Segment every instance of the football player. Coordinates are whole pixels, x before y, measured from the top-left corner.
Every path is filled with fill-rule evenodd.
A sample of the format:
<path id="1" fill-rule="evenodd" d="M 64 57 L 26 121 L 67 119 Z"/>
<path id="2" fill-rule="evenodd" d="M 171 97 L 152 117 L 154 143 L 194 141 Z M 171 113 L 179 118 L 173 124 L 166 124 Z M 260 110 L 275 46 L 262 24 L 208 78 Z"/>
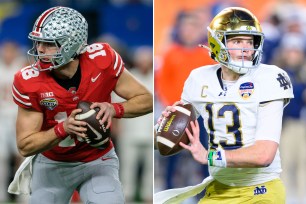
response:
<path id="1" fill-rule="evenodd" d="M 238 7 L 231 7 L 223 10 L 215 16 L 208 28 L 208 48 L 212 58 L 219 64 L 204 66 L 193 70 L 185 83 L 181 98 L 184 103 L 191 103 L 204 119 L 205 128 L 209 136 L 209 147 L 207 151 L 199 141 L 199 125 L 197 121 L 191 123 L 192 130 L 186 129 L 190 140 L 190 145 L 179 144 L 184 148 L 190 151 L 194 159 L 200 163 L 209 165 L 209 171 L 213 181 L 207 185 L 205 195 L 198 203 L 202 203 L 285 203 L 285 187 L 280 179 L 281 163 L 279 152 L 279 144 L 282 126 L 283 109 L 293 97 L 292 85 L 286 71 L 272 65 L 260 64 L 264 39 L 260 24 L 254 15 L 246 9 Z M 171 105 L 163 113 L 164 117 L 175 110 Z"/>
<path id="2" fill-rule="evenodd" d="M 91 146 L 84 141 L 86 129 L 86 123 L 82 121 L 76 121 L 75 116 L 82 111 L 76 108 L 78 101 L 83 100 L 94 102 L 90 108 L 100 107 L 97 117 L 101 123 L 108 122 L 107 128 L 110 128 L 112 118 L 135 117 L 152 112 L 152 94 L 127 71 L 119 54 L 106 43 L 87 44 L 88 25 L 85 19 L 80 13 L 73 9 L 65 7 L 53 7 L 42 13 L 36 21 L 32 30 L 29 34 L 29 38 L 33 41 L 33 47 L 28 53 L 31 64 L 16 73 L 12 89 L 13 98 L 18 107 L 18 111 L 16 127 L 17 131 L 17 143 L 20 154 L 25 157 L 36 155 L 32 161 L 31 199 L 30 204 L 51 203 L 69 203 L 74 190 L 78 191 L 83 203 L 124 203 L 124 198 L 118 174 L 119 163 L 111 140 L 97 148 Z M 127 101 L 121 103 L 111 103 L 111 94 L 112 90 Z"/>

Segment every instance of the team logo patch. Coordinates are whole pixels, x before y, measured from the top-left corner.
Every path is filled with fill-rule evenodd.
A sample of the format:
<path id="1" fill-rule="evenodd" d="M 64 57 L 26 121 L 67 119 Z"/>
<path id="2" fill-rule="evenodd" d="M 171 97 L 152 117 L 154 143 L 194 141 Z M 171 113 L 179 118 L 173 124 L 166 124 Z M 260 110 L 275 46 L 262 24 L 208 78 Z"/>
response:
<path id="1" fill-rule="evenodd" d="M 42 99 L 40 102 L 40 105 L 43 106 L 45 106 L 48 110 L 52 110 L 58 105 L 58 101 L 54 98 L 44 98 L 46 99 Z"/>
<path id="2" fill-rule="evenodd" d="M 258 195 L 265 194 L 267 191 L 266 187 L 264 186 L 257 187 L 259 186 L 255 187 L 254 191 L 254 195 Z"/>
<path id="3" fill-rule="evenodd" d="M 251 82 L 246 82 L 242 84 L 241 84 L 239 88 L 239 93 L 243 99 L 247 99 L 253 94 L 254 90 L 254 84 Z"/>
<path id="4" fill-rule="evenodd" d="M 279 73 L 277 78 L 276 78 L 280 84 L 280 87 L 283 88 L 285 89 L 283 90 L 289 89 L 287 88 L 291 88 L 291 84 L 290 80 L 285 74 Z"/>

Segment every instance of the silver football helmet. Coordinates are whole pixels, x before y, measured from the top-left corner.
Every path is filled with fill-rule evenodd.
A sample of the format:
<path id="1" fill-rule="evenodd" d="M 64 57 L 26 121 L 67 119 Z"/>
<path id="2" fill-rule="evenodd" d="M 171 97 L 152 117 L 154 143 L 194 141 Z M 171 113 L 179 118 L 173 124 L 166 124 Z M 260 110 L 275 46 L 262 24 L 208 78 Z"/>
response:
<path id="1" fill-rule="evenodd" d="M 223 10 L 217 15 L 214 18 L 211 22 L 208 28 L 208 40 L 209 48 L 212 58 L 216 61 L 227 67 L 237 73 L 241 74 L 245 74 L 248 70 L 253 69 L 259 66 L 262 57 L 262 53 L 264 38 L 260 24 L 256 17 L 248 10 L 243 8 L 237 7 L 230 7 Z M 232 59 L 228 51 L 230 50 L 226 45 L 227 38 L 232 35 L 248 35 L 253 36 L 254 40 L 254 49 L 248 49 L 254 51 L 253 57 L 252 61 L 245 61 L 243 60 L 238 62 L 233 60 Z M 239 49 L 243 51 L 247 49 Z"/>
<path id="2" fill-rule="evenodd" d="M 34 25 L 32 32 L 30 32 L 28 37 L 33 41 L 33 48 L 28 51 L 28 57 L 31 64 L 33 68 L 42 71 L 56 69 L 70 62 L 78 55 L 82 52 L 87 45 L 88 31 L 88 25 L 86 19 L 77 11 L 73 9 L 59 6 L 48 9 L 39 16 Z M 57 51 L 55 54 L 51 55 L 42 54 L 38 53 L 36 46 L 38 42 L 54 43 L 57 47 Z M 51 57 L 51 61 L 47 63 L 39 61 L 44 57 Z"/>

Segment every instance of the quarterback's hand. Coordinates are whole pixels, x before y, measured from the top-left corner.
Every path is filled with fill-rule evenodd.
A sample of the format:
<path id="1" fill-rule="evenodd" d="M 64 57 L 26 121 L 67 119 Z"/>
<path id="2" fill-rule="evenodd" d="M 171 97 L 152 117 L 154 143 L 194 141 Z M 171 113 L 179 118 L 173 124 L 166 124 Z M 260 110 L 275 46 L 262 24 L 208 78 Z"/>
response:
<path id="1" fill-rule="evenodd" d="M 64 122 L 64 128 L 67 134 L 70 135 L 74 135 L 79 136 L 83 138 L 86 136 L 85 133 L 87 130 L 86 125 L 87 127 L 87 123 L 83 121 L 81 121 L 75 120 L 75 116 L 79 113 L 83 112 L 82 111 L 81 109 L 74 109 L 69 116 Z"/>
<path id="2" fill-rule="evenodd" d="M 167 106 L 165 109 L 162 113 L 160 117 L 158 118 L 157 123 L 159 126 L 161 122 L 163 118 L 164 117 L 168 117 L 171 112 L 175 112 L 177 110 L 174 108 L 176 105 L 183 104 L 183 102 L 181 101 L 177 101 L 171 106 Z"/>
<path id="3" fill-rule="evenodd" d="M 185 129 L 191 144 L 187 145 L 181 142 L 179 144 L 185 149 L 186 149 L 191 152 L 192 155 L 195 160 L 202 164 L 207 164 L 207 151 L 204 147 L 200 141 L 199 136 L 200 138 L 200 130 L 199 125 L 197 120 L 196 119 L 194 123 L 193 121 L 190 122 L 192 130 L 192 134 L 188 129 L 188 128 Z"/>
<path id="4" fill-rule="evenodd" d="M 106 129 L 110 128 L 112 121 L 112 119 L 116 114 L 114 107 L 112 104 L 106 102 L 98 103 L 100 102 L 95 102 L 89 107 L 92 109 L 93 109 L 97 107 L 101 110 L 98 113 L 96 118 L 98 119 L 101 125 L 103 125 L 107 120 L 107 124 Z"/>

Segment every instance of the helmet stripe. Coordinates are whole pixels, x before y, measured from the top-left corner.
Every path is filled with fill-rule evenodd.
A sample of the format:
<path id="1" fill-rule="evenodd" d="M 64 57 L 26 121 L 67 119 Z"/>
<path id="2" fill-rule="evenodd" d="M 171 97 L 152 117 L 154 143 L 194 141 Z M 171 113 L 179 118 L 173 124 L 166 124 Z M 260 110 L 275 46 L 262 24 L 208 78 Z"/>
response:
<path id="1" fill-rule="evenodd" d="M 50 9 L 49 9 L 43 13 L 38 22 L 36 26 L 36 31 L 39 32 L 40 32 L 41 28 L 41 26 L 46 18 L 57 9 L 62 7 L 58 6 L 58 7 L 54 7 Z"/>

